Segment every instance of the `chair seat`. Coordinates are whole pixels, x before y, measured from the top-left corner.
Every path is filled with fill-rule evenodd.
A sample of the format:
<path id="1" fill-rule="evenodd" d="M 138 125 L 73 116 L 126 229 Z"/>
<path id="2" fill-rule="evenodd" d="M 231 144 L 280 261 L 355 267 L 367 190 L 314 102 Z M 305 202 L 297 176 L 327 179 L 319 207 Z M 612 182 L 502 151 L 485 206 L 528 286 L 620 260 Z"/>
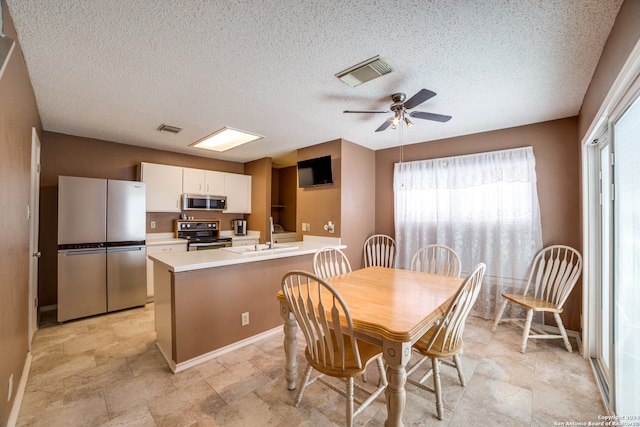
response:
<path id="1" fill-rule="evenodd" d="M 504 298 L 531 310 L 538 311 L 551 312 L 562 313 L 563 309 L 558 307 L 554 304 L 534 297 L 523 295 L 513 294 L 509 294 L 503 293 L 502 295 Z"/>
<path id="2" fill-rule="evenodd" d="M 353 349 L 350 343 L 350 338 L 346 335 L 341 336 L 344 345 L 345 353 L 345 367 L 343 370 L 338 361 L 340 357 L 336 340 L 335 333 L 331 330 L 334 352 L 335 367 L 331 367 L 331 360 L 328 347 L 321 364 L 315 361 L 306 348 L 305 355 L 307 360 L 312 367 L 323 374 L 335 377 L 344 378 L 359 376 L 363 374 L 369 362 L 382 355 L 382 348 L 364 341 L 357 340 L 357 347 L 362 365 L 359 369 Z M 319 349 L 319 344 L 317 343 Z"/>
<path id="3" fill-rule="evenodd" d="M 423 355 L 428 357 L 443 358 L 453 357 L 462 347 L 463 341 L 461 338 L 456 346 L 449 346 L 452 336 L 451 334 L 447 339 L 447 343 L 443 343 L 446 330 L 442 328 L 441 332 L 435 340 L 430 348 L 426 349 L 434 334 L 438 329 L 438 325 L 436 324 L 429 329 L 413 346 L 417 350 Z M 442 351 L 443 348 L 447 349 L 446 351 Z"/>

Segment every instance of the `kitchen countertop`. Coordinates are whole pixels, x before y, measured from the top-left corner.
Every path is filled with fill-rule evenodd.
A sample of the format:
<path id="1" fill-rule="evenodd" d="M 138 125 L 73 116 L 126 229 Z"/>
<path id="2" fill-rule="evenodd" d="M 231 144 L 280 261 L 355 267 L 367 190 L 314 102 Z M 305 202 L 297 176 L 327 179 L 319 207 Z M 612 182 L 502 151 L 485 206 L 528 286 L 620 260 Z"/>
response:
<path id="1" fill-rule="evenodd" d="M 145 241 L 147 246 L 167 245 L 172 244 L 180 244 L 187 243 L 186 239 L 175 238 L 174 233 L 151 233 L 146 235 L 146 239 Z"/>
<path id="2" fill-rule="evenodd" d="M 286 243 L 287 246 L 292 246 L 292 249 L 280 249 L 276 252 L 264 251 L 260 251 L 244 254 L 240 254 L 221 249 L 200 251 L 184 252 L 178 252 L 149 255 L 150 260 L 164 264 L 174 273 L 218 267 L 297 256 L 315 253 L 319 249 L 325 246 L 333 246 L 343 250 L 347 246 L 340 243 L 340 238 L 325 237 L 317 236 L 304 236 L 304 241 Z"/>

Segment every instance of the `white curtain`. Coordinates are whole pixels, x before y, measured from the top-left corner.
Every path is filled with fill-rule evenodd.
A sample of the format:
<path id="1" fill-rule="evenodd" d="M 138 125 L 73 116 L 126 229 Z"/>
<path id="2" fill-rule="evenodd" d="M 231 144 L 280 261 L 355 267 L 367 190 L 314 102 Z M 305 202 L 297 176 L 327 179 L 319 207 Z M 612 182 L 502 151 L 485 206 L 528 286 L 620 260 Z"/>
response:
<path id="1" fill-rule="evenodd" d="M 463 276 L 471 271 L 478 262 L 485 262 L 487 269 L 482 289 L 474 308 L 474 314 L 493 320 L 497 298 L 503 292 L 523 292 L 530 263 L 542 246 L 540 216 L 536 185 L 535 160 L 532 147 L 514 149 L 461 156 L 395 164 L 394 173 L 395 234 L 398 247 L 398 267 L 407 269 L 412 255 L 421 245 L 436 243 L 452 247 L 461 256 Z"/>

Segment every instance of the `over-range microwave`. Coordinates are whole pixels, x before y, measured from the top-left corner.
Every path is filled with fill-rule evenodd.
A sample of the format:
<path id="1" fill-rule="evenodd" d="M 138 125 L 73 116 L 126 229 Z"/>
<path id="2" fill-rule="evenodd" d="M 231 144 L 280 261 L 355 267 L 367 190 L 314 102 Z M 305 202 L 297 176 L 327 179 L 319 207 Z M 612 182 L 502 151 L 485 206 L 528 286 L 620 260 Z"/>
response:
<path id="1" fill-rule="evenodd" d="M 223 211 L 227 209 L 227 200 L 226 196 L 218 196 L 195 194 L 188 194 L 184 193 L 182 197 L 182 210 L 204 210 Z"/>

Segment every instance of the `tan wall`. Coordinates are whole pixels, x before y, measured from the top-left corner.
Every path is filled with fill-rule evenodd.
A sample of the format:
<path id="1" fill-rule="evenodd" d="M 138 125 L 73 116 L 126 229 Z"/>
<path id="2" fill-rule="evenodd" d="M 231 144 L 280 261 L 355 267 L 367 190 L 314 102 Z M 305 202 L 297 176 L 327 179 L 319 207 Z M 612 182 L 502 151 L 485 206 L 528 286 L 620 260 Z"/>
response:
<path id="1" fill-rule="evenodd" d="M 620 10 L 604 48 L 584 99 L 579 116 L 579 138 L 582 140 L 596 116 L 606 96 L 633 49 L 640 40 L 640 1 L 634 0 L 626 0 Z"/>
<path id="2" fill-rule="evenodd" d="M 57 304 L 57 183 L 59 175 L 64 175 L 125 180 L 138 180 L 139 163 L 146 162 L 213 170 L 235 173 L 244 173 L 244 165 L 240 163 L 217 160 L 139 147 L 123 144 L 44 131 L 42 139 L 42 161 L 40 214 L 40 247 L 42 254 L 40 262 L 39 297 L 41 306 Z M 147 233 L 173 232 L 173 220 L 178 218 L 179 213 L 148 213 L 147 218 Z M 231 229 L 231 220 L 239 216 L 235 214 L 225 214 L 217 212 L 200 212 L 197 217 L 204 219 L 219 219 L 223 230 Z M 156 229 L 150 229 L 150 221 L 156 221 Z"/>
<path id="3" fill-rule="evenodd" d="M 174 359 L 178 364 L 282 325 L 276 293 L 281 289 L 281 280 L 284 274 L 291 270 L 299 270 L 312 271 L 312 254 L 277 259 L 272 261 L 263 261 L 175 274 L 174 299 L 174 321 L 175 329 L 173 338 L 175 345 Z M 241 326 L 241 316 L 242 312 L 249 312 L 250 325 Z"/>
<path id="4" fill-rule="evenodd" d="M 530 125 L 424 143 L 404 146 L 404 161 L 420 160 L 476 153 L 527 146 L 532 146 L 536 160 L 537 186 L 541 213 L 543 245 L 566 244 L 582 250 L 579 166 L 580 166 L 580 152 L 577 131 L 577 117 Z M 393 207 L 393 164 L 398 161 L 399 148 L 376 151 L 376 232 L 394 235 Z M 580 331 L 581 296 L 581 289 L 578 285 L 567 302 L 563 316 L 569 329 Z"/>
<path id="5" fill-rule="evenodd" d="M 363 266 L 363 246 L 365 239 L 375 232 L 375 151 L 347 141 L 342 141 L 341 209 L 341 235 L 342 243 L 347 245 L 345 252 L 353 269 L 357 269 Z"/>
<path id="6" fill-rule="evenodd" d="M 32 126 L 41 134 L 41 124 L 34 95 L 28 75 L 21 48 L 17 42 L 14 49 L 0 81 L 0 235 L 3 241 L 0 250 L 0 425 L 6 425 L 22 375 L 28 349 L 29 301 L 29 223 L 26 217 L 27 207 L 29 203 L 30 185 Z M 15 29 L 5 2 L 1 2 L 4 21 L 4 31 L 7 36 L 17 41 Z M 8 399 L 8 381 L 13 374 L 13 395 Z"/>
<path id="7" fill-rule="evenodd" d="M 334 183 L 330 185 L 297 189 L 297 232 L 298 240 L 302 240 L 302 236 L 306 234 L 318 236 L 337 237 L 341 236 L 341 161 L 341 150 L 342 140 L 336 140 L 297 150 L 298 161 L 329 155 L 332 157 L 332 170 Z M 331 234 L 322 228 L 330 220 L 336 222 L 335 234 Z M 311 227 L 310 231 L 302 231 L 301 223 L 309 223 Z"/>

